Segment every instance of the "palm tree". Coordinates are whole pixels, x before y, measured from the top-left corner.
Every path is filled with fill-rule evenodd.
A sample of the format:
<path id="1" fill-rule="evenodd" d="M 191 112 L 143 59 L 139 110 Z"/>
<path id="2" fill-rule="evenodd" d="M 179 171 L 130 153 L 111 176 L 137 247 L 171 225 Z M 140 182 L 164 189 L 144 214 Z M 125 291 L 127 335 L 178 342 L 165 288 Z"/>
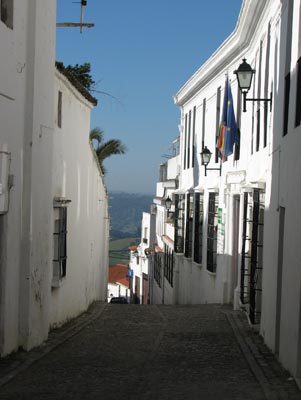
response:
<path id="1" fill-rule="evenodd" d="M 104 135 L 103 131 L 98 127 L 94 127 L 90 132 L 90 141 L 96 141 L 97 143 L 95 150 L 98 160 L 101 169 L 104 175 L 106 171 L 103 165 L 104 160 L 112 155 L 119 154 L 124 154 L 126 151 L 126 147 L 120 140 L 116 139 L 111 139 L 104 143 Z"/>

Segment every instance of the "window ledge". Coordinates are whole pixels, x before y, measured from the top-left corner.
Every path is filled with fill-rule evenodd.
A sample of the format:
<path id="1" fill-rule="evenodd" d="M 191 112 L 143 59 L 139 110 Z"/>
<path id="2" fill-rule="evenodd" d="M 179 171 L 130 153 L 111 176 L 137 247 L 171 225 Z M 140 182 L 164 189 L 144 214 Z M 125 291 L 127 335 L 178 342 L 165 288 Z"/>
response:
<path id="1" fill-rule="evenodd" d="M 59 278 L 57 277 L 52 279 L 51 287 L 54 288 L 58 288 L 62 286 L 65 282 L 66 279 L 64 278 Z"/>
<path id="2" fill-rule="evenodd" d="M 206 268 L 206 273 L 207 271 L 208 275 L 215 277 L 216 277 L 216 272 L 212 272 L 207 269 Z"/>
<path id="3" fill-rule="evenodd" d="M 202 263 L 198 263 L 194 261 L 192 261 L 192 265 L 196 266 L 194 267 L 202 268 L 203 266 L 203 264 Z"/>

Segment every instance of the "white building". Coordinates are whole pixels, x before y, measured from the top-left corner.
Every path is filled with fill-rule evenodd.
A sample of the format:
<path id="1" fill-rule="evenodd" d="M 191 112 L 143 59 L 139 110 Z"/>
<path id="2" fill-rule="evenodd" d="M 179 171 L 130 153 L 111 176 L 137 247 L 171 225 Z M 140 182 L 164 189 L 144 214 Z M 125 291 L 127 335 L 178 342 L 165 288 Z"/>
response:
<path id="1" fill-rule="evenodd" d="M 2 0 L 0 15 L 0 47 L 1 51 L 0 76 L 0 274 L 0 354 L 4 355 L 20 348 L 29 349 L 46 339 L 51 325 L 56 325 L 80 312 L 96 297 L 105 299 L 107 280 L 105 276 L 98 280 L 106 262 L 107 244 L 107 229 L 104 220 L 107 216 L 105 190 L 89 144 L 89 114 L 91 106 L 55 71 L 55 36 L 56 0 L 22 1 Z M 54 274 L 55 269 L 54 260 L 55 233 L 57 216 L 61 212 L 55 206 L 69 203 L 63 200 L 71 200 L 68 206 L 67 266 L 66 279 Z M 58 105 L 57 91 L 61 87 L 71 101 L 62 113 L 64 128 L 68 126 L 64 111 L 75 120 L 84 117 L 66 146 L 63 136 L 72 134 L 58 129 L 55 117 Z M 82 221 L 89 215 L 90 221 L 97 216 L 99 220 L 89 227 Z M 87 237 L 80 239 L 80 228 Z M 77 256 L 79 260 L 71 267 L 69 262 L 74 262 Z M 77 294 L 76 298 L 69 296 L 72 291 Z M 96 249 L 103 239 L 102 249 Z M 54 163 L 57 168 L 53 176 Z M 72 150 L 77 159 L 72 158 Z M 66 147 L 57 146 L 59 142 Z M 68 127 L 74 128 L 75 122 Z M 83 153 L 83 160 L 78 159 Z"/>
<path id="2" fill-rule="evenodd" d="M 175 234 L 174 227 L 175 209 L 173 204 L 168 211 L 165 203 L 166 199 L 172 199 L 179 185 L 180 163 L 181 162 L 179 148 L 180 136 L 172 142 L 172 153 L 169 159 L 164 163 L 160 165 L 160 174 L 159 181 L 156 188 L 156 197 L 153 199 L 156 206 L 156 237 L 155 241 L 156 245 L 154 249 L 154 256 L 151 260 L 153 264 L 153 304 L 173 304 L 177 302 L 176 297 L 178 280 L 175 275 L 174 238 Z"/>
<path id="3" fill-rule="evenodd" d="M 61 64 L 57 63 L 55 86 L 56 113 L 53 146 L 53 232 L 53 268 L 50 324 L 54 325 L 59 324 L 85 310 L 95 300 L 105 301 L 107 297 L 108 253 L 109 224 L 108 211 L 108 198 L 103 176 L 93 149 L 92 145 L 89 141 L 90 123 L 90 110 L 97 104 L 96 100 L 77 84 L 78 90 L 64 74 L 64 69 Z M 66 248 L 61 252 L 57 252 L 66 242 Z"/>
<path id="4" fill-rule="evenodd" d="M 127 299 L 128 303 L 130 302 L 130 288 L 128 274 L 128 265 L 116 264 L 118 265 L 112 265 L 109 267 L 108 288 L 108 293 L 107 300 L 109 303 L 112 297 L 123 297 Z"/>
<path id="5" fill-rule="evenodd" d="M 142 304 L 146 304 L 150 303 L 153 295 L 153 288 L 149 286 L 151 281 L 148 280 L 152 277 L 152 270 L 151 261 L 149 256 L 155 246 L 155 212 L 153 209 L 150 213 L 144 212 L 143 213 L 141 225 L 141 241 L 138 246 L 129 246 L 130 253 L 129 274 L 130 282 L 131 302 Z"/>
<path id="6" fill-rule="evenodd" d="M 175 102 L 181 109 L 181 140 L 179 186 L 174 192 L 173 199 L 175 210 L 174 226 L 175 230 L 174 243 L 175 253 L 173 303 L 189 304 L 208 303 L 232 303 L 234 308 L 245 308 L 252 324 L 257 325 L 268 346 L 278 355 L 281 362 L 298 380 L 301 376 L 301 289 L 300 250 L 298 244 L 298 228 L 301 222 L 297 199 L 301 196 L 299 181 L 300 162 L 299 151 L 301 144 L 300 126 L 301 118 L 301 55 L 300 0 L 244 0 L 235 30 L 209 59 L 185 84 L 175 96 Z M 216 150 L 223 108 L 226 74 L 230 81 L 237 124 L 240 132 L 240 144 L 233 147 L 233 154 L 228 156 L 227 161 L 221 163 Z M 246 112 L 243 112 L 243 99 L 233 72 L 239 67 L 244 57 L 256 72 L 247 98 L 272 98 L 272 106 L 270 111 L 270 102 L 246 101 Z M 213 154 L 206 172 L 200 156 L 206 145 Z M 169 226 L 164 221 L 159 234 L 163 240 L 163 231 Z M 161 191 L 159 196 L 166 200 L 168 193 Z"/>

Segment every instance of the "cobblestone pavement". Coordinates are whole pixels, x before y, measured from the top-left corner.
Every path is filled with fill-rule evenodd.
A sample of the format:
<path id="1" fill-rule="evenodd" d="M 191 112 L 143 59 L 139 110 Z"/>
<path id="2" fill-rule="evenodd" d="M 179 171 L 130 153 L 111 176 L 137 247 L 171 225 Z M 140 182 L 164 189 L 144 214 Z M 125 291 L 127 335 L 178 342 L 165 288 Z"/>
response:
<path id="1" fill-rule="evenodd" d="M 139 400 L 191 400 L 235 400 L 272 399 L 293 400 L 301 399 L 300 393 L 294 381 L 275 359 L 262 342 L 260 336 L 249 327 L 243 313 L 234 311 L 229 308 L 215 305 L 191 306 L 154 306 L 106 304 L 96 303 L 88 312 L 61 328 L 52 332 L 47 342 L 42 346 L 28 353 L 19 352 L 0 361 L 0 400 L 96 399 L 116 400 L 122 399 Z"/>

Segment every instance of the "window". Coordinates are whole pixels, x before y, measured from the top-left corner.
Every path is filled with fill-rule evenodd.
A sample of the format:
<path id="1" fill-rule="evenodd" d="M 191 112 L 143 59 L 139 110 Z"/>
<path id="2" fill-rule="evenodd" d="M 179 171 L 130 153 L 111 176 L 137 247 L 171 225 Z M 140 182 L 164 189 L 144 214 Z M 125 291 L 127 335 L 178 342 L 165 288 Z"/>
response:
<path id="1" fill-rule="evenodd" d="M 8 28 L 13 29 L 13 0 L 0 0 L 0 12 L 1 20 Z"/>
<path id="2" fill-rule="evenodd" d="M 241 269 L 240 296 L 241 303 L 247 305 L 250 319 L 252 323 L 259 323 L 260 319 L 261 305 L 262 280 L 263 256 L 264 200 L 264 192 L 259 189 L 254 189 L 253 191 L 244 193 L 244 204 L 243 219 L 242 242 Z"/>
<path id="3" fill-rule="evenodd" d="M 221 87 L 218 87 L 216 95 L 216 127 L 215 142 L 216 146 L 215 151 L 215 162 L 216 164 L 219 160 L 219 151 L 217 145 L 219 137 L 220 132 L 220 128 L 221 120 L 220 122 L 221 117 L 220 112 L 221 114 Z"/>
<path id="4" fill-rule="evenodd" d="M 293 14 L 294 2 L 289 0 L 288 5 L 287 24 L 286 45 L 285 49 L 286 53 L 285 66 L 285 74 L 284 93 L 283 126 L 283 136 L 287 135 L 288 131 L 289 119 L 289 109 L 290 87 L 291 82 L 290 69 L 291 62 L 292 46 L 292 40 L 293 18 Z"/>
<path id="5" fill-rule="evenodd" d="M 196 106 L 194 106 L 193 111 L 193 121 L 192 144 L 192 168 L 194 168 L 195 156 L 195 139 L 196 131 L 195 133 L 196 119 Z"/>
<path id="6" fill-rule="evenodd" d="M 202 126 L 202 150 L 204 149 L 205 133 L 205 125 L 206 119 L 205 121 L 206 113 L 206 98 L 204 98 L 203 101 L 203 113 L 202 117 L 203 115 Z"/>
<path id="7" fill-rule="evenodd" d="M 268 97 L 269 77 L 269 67 L 270 53 L 271 33 L 271 26 L 270 22 L 268 26 L 267 39 L 266 53 L 265 62 L 265 78 L 264 97 L 266 98 Z M 263 146 L 266 147 L 267 145 L 267 141 L 268 121 L 268 103 L 264 101 L 264 129 L 263 142 Z"/>
<path id="8" fill-rule="evenodd" d="M 57 116 L 57 124 L 60 129 L 62 126 L 62 93 L 60 90 L 58 93 L 58 99 Z"/>
<path id="9" fill-rule="evenodd" d="M 241 92 L 238 88 L 237 93 L 237 107 L 236 111 L 237 119 L 237 129 L 238 143 L 235 143 L 234 146 L 234 160 L 237 161 L 240 159 L 240 143 L 241 137 L 240 133 L 241 121 L 241 114 L 242 100 L 241 102 L 242 96 Z"/>
<path id="10" fill-rule="evenodd" d="M 202 252 L 203 230 L 203 193 L 196 193 L 195 196 L 195 201 L 194 222 L 194 261 L 197 263 L 201 264 L 202 262 Z"/>
<path id="11" fill-rule="evenodd" d="M 184 249 L 184 213 L 185 199 L 184 195 L 178 194 L 176 194 L 175 197 L 175 249 L 176 253 L 183 253 Z"/>
<path id="12" fill-rule="evenodd" d="M 161 254 L 159 253 L 155 253 L 154 258 L 154 279 L 157 283 L 160 288 L 161 286 L 161 277 L 162 261 Z"/>
<path id="13" fill-rule="evenodd" d="M 53 270 L 53 280 L 54 286 L 63 278 L 66 276 L 67 256 L 67 207 L 62 206 L 54 209 L 56 216 L 55 215 L 54 232 L 54 247 Z"/>
<path id="14" fill-rule="evenodd" d="M 191 146 L 191 110 L 189 111 L 188 128 L 188 136 L 187 153 L 187 167 L 189 170 L 190 166 Z"/>
<path id="15" fill-rule="evenodd" d="M 283 116 L 284 114 L 283 121 L 283 136 L 285 136 L 288 132 L 289 112 L 289 106 L 290 86 L 290 72 L 286 75 L 285 80 L 284 99 L 284 111 Z"/>
<path id="16" fill-rule="evenodd" d="M 258 65 L 257 84 L 257 98 L 261 98 L 261 94 L 262 68 L 262 41 L 260 42 L 259 59 Z M 261 126 L 261 111 L 260 104 L 258 101 L 257 107 L 257 111 L 256 113 L 257 117 L 256 122 L 257 120 L 256 131 L 256 151 L 259 151 L 260 146 Z"/>
<path id="17" fill-rule="evenodd" d="M 297 83 L 296 100 L 296 104 L 295 123 L 295 127 L 299 126 L 301 122 L 301 57 L 300 57 L 297 62 Z"/>
<path id="18" fill-rule="evenodd" d="M 184 164 L 183 162 L 184 166 L 184 169 L 186 169 L 186 160 L 187 154 L 186 156 L 187 148 L 187 112 L 185 115 L 185 123 L 184 140 Z"/>
<path id="19" fill-rule="evenodd" d="M 165 277 L 172 287 L 173 287 L 173 279 L 174 261 L 174 253 L 172 249 L 171 249 L 166 245 L 165 244 L 164 255 L 164 275 Z"/>
<path id="20" fill-rule="evenodd" d="M 218 218 L 218 206 L 217 201 L 218 197 L 216 193 L 209 193 L 208 214 L 207 240 L 207 269 L 211 272 L 216 273 L 216 266 L 217 244 L 217 240 Z"/>
<path id="21" fill-rule="evenodd" d="M 192 237 L 193 221 L 194 207 L 193 198 L 193 194 L 188 193 L 186 196 L 186 224 L 185 245 L 185 251 L 184 255 L 189 258 L 192 257 Z"/>

